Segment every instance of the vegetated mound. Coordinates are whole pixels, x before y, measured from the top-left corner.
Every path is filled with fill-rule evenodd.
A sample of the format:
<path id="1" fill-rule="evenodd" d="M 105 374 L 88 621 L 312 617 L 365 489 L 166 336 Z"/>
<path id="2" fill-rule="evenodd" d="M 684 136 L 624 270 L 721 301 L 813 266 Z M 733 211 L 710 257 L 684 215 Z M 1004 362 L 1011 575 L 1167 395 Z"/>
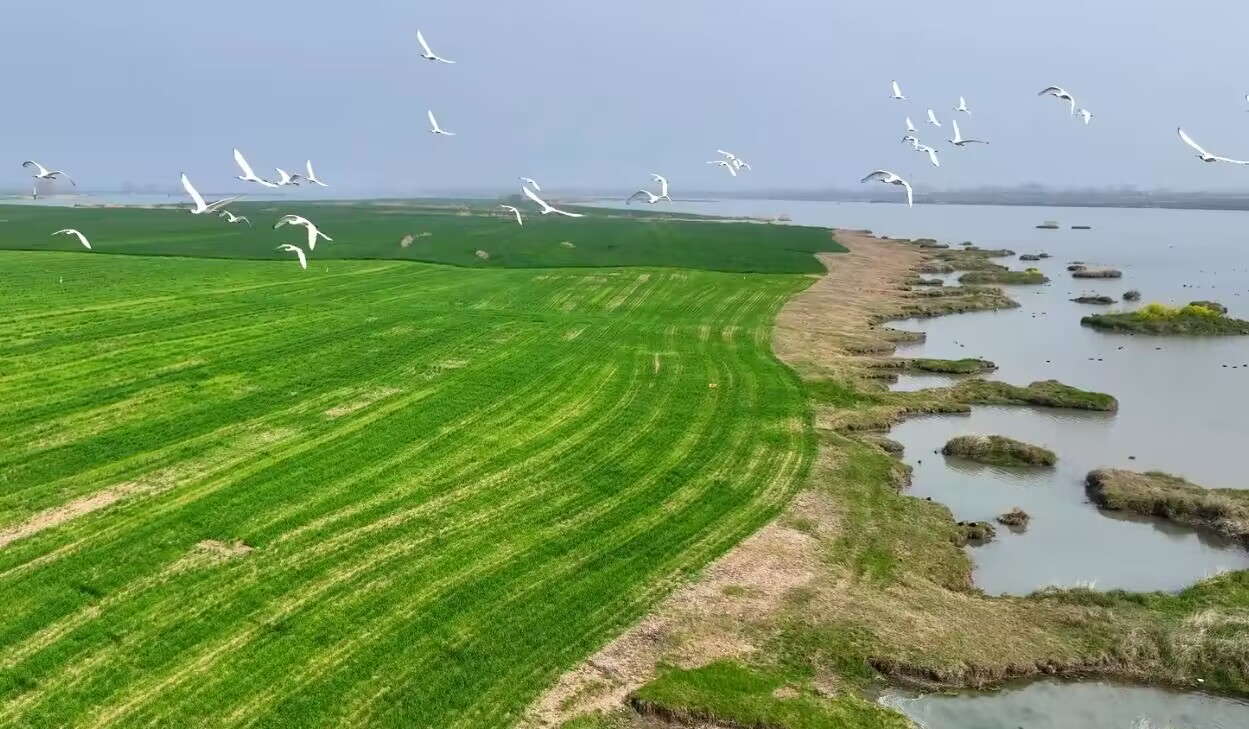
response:
<path id="1" fill-rule="evenodd" d="M 1092 500 L 1102 508 L 1157 517 L 1249 542 L 1249 491 L 1233 489 L 1208 489 L 1176 476 L 1160 472 L 1142 473 L 1117 469 L 1103 469 L 1090 472 L 1086 479 L 1086 488 Z"/>
<path id="2" fill-rule="evenodd" d="M 1108 268 L 1091 268 L 1082 266 L 1072 272 L 1073 278 L 1088 279 L 1117 279 L 1122 277 L 1122 272 L 1116 269 Z"/>
<path id="3" fill-rule="evenodd" d="M 940 279 L 921 278 L 923 277 L 910 281 L 910 286 L 931 287 L 944 287 L 944 281 Z"/>
<path id="4" fill-rule="evenodd" d="M 920 318 L 930 318 L 952 314 L 982 311 L 1018 308 L 1020 304 L 1003 293 L 999 288 L 944 287 L 940 289 L 931 289 L 919 292 L 899 303 L 893 312 L 881 317 L 880 321 L 895 319 Z"/>
<path id="5" fill-rule="evenodd" d="M 1141 299 L 1141 293 L 1137 290 L 1133 289 L 1125 292 L 1122 297 L 1124 301 L 1137 301 Z"/>
<path id="6" fill-rule="evenodd" d="M 1029 285 L 1037 285 L 1049 283 L 1049 279 L 1040 271 L 1033 268 L 1023 271 L 1004 270 L 998 271 L 972 271 L 961 276 L 958 281 L 963 284 Z"/>
<path id="7" fill-rule="evenodd" d="M 959 546 L 980 546 L 989 542 L 996 536 L 996 528 L 990 523 L 986 521 L 977 521 L 975 522 L 957 522 L 956 527 L 955 543 Z"/>
<path id="8" fill-rule="evenodd" d="M 1002 382 L 975 378 L 960 383 L 952 388 L 954 398 L 969 404 L 992 405 L 1028 405 L 1042 407 L 1063 408 L 1110 412 L 1118 411 L 1118 402 L 1114 397 L 1107 394 L 1083 390 L 1054 380 L 1033 382 L 1026 387 L 1021 387 Z"/>
<path id="9" fill-rule="evenodd" d="M 1042 256 L 1038 254 L 1023 254 L 1019 256 L 1019 260 L 1024 261 L 1040 261 L 1042 258 Z"/>
<path id="10" fill-rule="evenodd" d="M 979 358 L 967 358 L 956 360 L 917 358 L 904 359 L 904 369 L 931 373 L 954 374 L 981 374 L 997 370 L 997 365 L 993 362 Z"/>
<path id="11" fill-rule="evenodd" d="M 1029 514 L 1019 507 L 1015 507 L 1009 512 L 1003 514 L 997 517 L 997 521 L 1002 524 L 1009 527 L 1022 530 L 1029 524 L 1031 518 Z"/>
<path id="12" fill-rule="evenodd" d="M 1103 305 L 1111 305 L 1115 303 L 1115 301 L 1112 297 L 1101 295 L 1086 295 L 1071 299 L 1072 302 L 1084 304 Z"/>
<path id="13" fill-rule="evenodd" d="M 1158 335 L 1197 336 L 1207 335 L 1218 336 L 1249 335 L 1249 322 L 1225 316 L 1226 309 L 1215 302 L 1194 302 L 1182 307 L 1173 307 L 1158 303 L 1151 303 L 1136 311 L 1085 316 L 1081 320 L 1081 325 L 1112 332 L 1126 332 Z"/>
<path id="14" fill-rule="evenodd" d="M 916 270 L 920 273 L 935 274 L 945 274 L 952 273 L 956 270 L 953 265 L 947 262 L 939 261 L 930 261 L 918 266 Z"/>
<path id="15" fill-rule="evenodd" d="M 998 435 L 968 435 L 956 437 L 948 441 L 942 450 L 942 454 L 991 465 L 1014 467 L 1053 466 L 1058 460 L 1055 453 L 1047 449 Z"/>

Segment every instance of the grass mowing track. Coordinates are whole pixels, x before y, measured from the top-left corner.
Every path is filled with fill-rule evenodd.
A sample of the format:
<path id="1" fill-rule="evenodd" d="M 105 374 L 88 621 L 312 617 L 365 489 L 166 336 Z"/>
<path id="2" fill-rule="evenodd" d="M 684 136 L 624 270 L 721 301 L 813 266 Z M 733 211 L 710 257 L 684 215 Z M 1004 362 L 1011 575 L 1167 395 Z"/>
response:
<path id="1" fill-rule="evenodd" d="M 519 229 L 488 218 L 433 214 L 447 250 L 494 249 L 488 271 L 390 261 L 270 262 L 35 252 L 0 252 L 7 305 L 0 314 L 0 430 L 0 535 L 68 503 L 104 493 L 118 494 L 116 504 L 0 546 L 0 726 L 191 726 L 209 716 L 224 726 L 332 725 L 490 727 L 507 726 L 552 679 L 637 618 L 672 585 L 775 515 L 802 480 L 814 450 L 803 386 L 770 352 L 770 328 L 780 304 L 811 281 L 792 262 L 811 241 L 811 230 L 728 223 L 586 221 L 572 250 L 559 245 L 565 227 L 540 220 L 509 248 Z M 97 249 L 135 229 L 127 253 L 230 253 L 243 229 L 168 211 L 62 211 L 98 216 Z M 359 246 L 371 259 L 406 250 L 377 237 L 372 211 L 356 210 L 356 222 L 338 218 L 326 251 Z M 547 240 L 556 257 L 581 253 L 602 262 L 648 255 L 665 268 L 503 269 L 546 264 Z M 725 268 L 780 271 L 770 276 L 674 268 L 714 257 L 726 229 L 755 232 L 758 250 L 729 240 Z M 17 247 L 52 212 L 13 207 L 0 227 L 0 245 Z M 196 548 L 201 541 L 239 539 L 255 551 L 226 560 Z M 593 243 L 638 240 L 642 252 Z"/>

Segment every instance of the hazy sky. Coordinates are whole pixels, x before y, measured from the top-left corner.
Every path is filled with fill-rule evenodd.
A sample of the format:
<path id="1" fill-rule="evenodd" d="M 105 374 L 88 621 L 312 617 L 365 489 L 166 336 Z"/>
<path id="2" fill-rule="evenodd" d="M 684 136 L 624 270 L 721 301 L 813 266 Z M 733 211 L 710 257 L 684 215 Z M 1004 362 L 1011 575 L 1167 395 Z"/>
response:
<path id="1" fill-rule="evenodd" d="M 1178 124 L 1214 153 L 1249 159 L 1249 79 L 1242 64 L 1249 4 L 1220 0 L 1174 2 L 1116 0 L 831 2 L 827 0 L 633 0 L 629 2 L 464 0 L 219 0 L 193 3 L 164 0 L 41 0 L 6 3 L 0 41 L 7 109 L 0 117 L 0 187 L 26 185 L 23 158 L 67 169 L 85 189 L 109 189 L 126 182 L 175 186 L 184 170 L 205 190 L 237 190 L 231 149 L 239 145 L 262 175 L 313 159 L 320 176 L 343 192 L 409 192 L 484 186 L 510 187 L 518 175 L 533 176 L 551 188 L 618 185 L 626 191 L 648 183 L 648 172 L 667 174 L 677 195 L 681 188 L 849 186 L 877 166 L 916 176 L 917 187 L 1023 183 L 1192 188 L 1249 188 L 1249 167 L 1201 164 L 1174 135 Z M 951 111 L 961 93 L 973 109 L 963 133 L 989 139 L 992 146 L 959 150 L 947 144 Z M 920 138 L 941 148 L 943 167 L 937 171 L 900 142 L 908 112 L 920 127 Z M 1063 85 L 1096 115 L 1087 129 L 1069 118 L 1063 103 L 1035 95 L 1046 84 Z M 736 152 L 754 164 L 754 173 L 737 181 L 708 164 L 718 146 Z M 414 36 L 419 26 L 438 53 L 460 62 L 452 67 L 424 62 Z M 427 134 L 426 109 L 459 137 L 443 138 Z M 911 102 L 888 99 L 891 78 L 897 78 Z M 941 130 L 921 123 L 929 105 L 947 125 Z"/>

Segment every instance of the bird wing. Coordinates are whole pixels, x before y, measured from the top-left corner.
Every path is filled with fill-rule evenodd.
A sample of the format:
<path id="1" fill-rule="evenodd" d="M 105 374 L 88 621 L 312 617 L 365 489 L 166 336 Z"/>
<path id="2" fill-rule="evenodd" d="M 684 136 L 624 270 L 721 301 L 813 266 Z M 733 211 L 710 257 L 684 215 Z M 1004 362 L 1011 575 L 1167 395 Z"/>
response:
<path id="1" fill-rule="evenodd" d="M 721 149 L 717 149 L 717 153 L 722 155 L 731 160 L 737 157 L 732 153 L 725 151 Z"/>
<path id="2" fill-rule="evenodd" d="M 525 177 L 518 178 L 523 182 L 533 187 L 534 190 L 541 192 L 541 187 L 536 181 L 531 178 Z"/>
<path id="3" fill-rule="evenodd" d="M 584 214 L 573 213 L 561 210 L 555 208 L 551 208 L 551 211 L 556 213 L 560 215 L 572 218 L 577 218 L 584 217 Z"/>
<path id="4" fill-rule="evenodd" d="M 292 246 L 297 256 L 302 269 L 307 270 L 307 260 L 306 255 L 303 250 L 295 246 Z"/>
<path id="5" fill-rule="evenodd" d="M 441 130 L 431 109 L 427 113 L 433 131 L 441 131 Z"/>
<path id="6" fill-rule="evenodd" d="M 91 250 L 91 245 L 85 236 L 79 231 L 75 229 L 64 229 L 56 232 L 53 235 L 65 234 L 77 237 L 81 244 L 89 250 Z"/>
<path id="7" fill-rule="evenodd" d="M 932 124 L 936 126 L 940 126 L 940 123 L 937 119 L 933 110 L 928 108 L 927 113 L 928 119 Z"/>
<path id="8" fill-rule="evenodd" d="M 952 125 L 954 132 L 954 138 L 953 143 L 957 144 L 962 141 L 961 132 L 956 119 L 952 119 Z"/>
<path id="9" fill-rule="evenodd" d="M 925 150 L 927 153 L 933 166 L 940 167 L 940 165 L 936 150 L 931 147 L 927 147 Z"/>
<path id="10" fill-rule="evenodd" d="M 652 178 L 661 185 L 661 191 L 659 197 L 664 197 L 668 195 L 668 182 L 664 176 L 652 173 Z"/>
<path id="11" fill-rule="evenodd" d="M 227 205 L 239 199 L 239 196 L 231 196 L 214 202 L 206 206 L 206 211 L 209 212 L 215 211 L 226 205 Z"/>
<path id="12" fill-rule="evenodd" d="M 257 177 L 249 164 L 242 154 L 239 149 L 235 148 L 233 152 L 235 161 L 242 171 L 245 177 L 252 178 L 257 178 Z"/>
<path id="13" fill-rule="evenodd" d="M 626 204 L 630 204 L 633 200 L 648 196 L 649 195 L 648 191 L 640 189 L 634 193 L 626 200 Z"/>
<path id="14" fill-rule="evenodd" d="M 959 107 L 960 109 L 964 109 L 966 108 L 966 104 L 964 96 L 960 96 L 959 99 Z"/>
<path id="15" fill-rule="evenodd" d="M 895 96 L 902 96 L 899 85 L 896 81 L 892 81 L 892 89 Z"/>
<path id="16" fill-rule="evenodd" d="M 1039 92 L 1038 95 L 1054 94 L 1052 95 L 1066 94 L 1065 90 L 1060 87 L 1054 86 L 1049 86 Z"/>
<path id="17" fill-rule="evenodd" d="M 738 173 L 735 167 L 731 163 L 724 166 L 730 173 L 732 176 L 736 177 Z"/>
<path id="18" fill-rule="evenodd" d="M 1205 150 L 1190 137 L 1186 133 L 1182 128 L 1177 128 L 1178 135 L 1184 142 L 1194 149 L 1200 154 L 1204 156 L 1211 156 Z"/>
<path id="19" fill-rule="evenodd" d="M 236 216 L 232 222 L 245 222 L 250 228 L 255 229 L 251 222 L 247 217 L 243 216 Z"/>
<path id="20" fill-rule="evenodd" d="M 865 183 L 872 180 L 884 180 L 888 178 L 889 172 L 882 170 L 876 170 L 861 179 L 861 183 Z"/>
<path id="21" fill-rule="evenodd" d="M 23 162 L 22 167 L 27 168 L 33 166 L 37 168 L 37 173 L 41 176 L 47 174 L 47 169 L 39 163 L 32 160 L 27 161 Z"/>
<path id="22" fill-rule="evenodd" d="M 906 120 L 907 131 L 916 131 L 916 130 L 910 117 L 908 116 Z"/>
<path id="23" fill-rule="evenodd" d="M 539 197 L 531 190 L 528 187 L 522 186 L 523 193 L 530 199 L 540 205 L 545 209 L 551 209 L 551 206 Z"/>
<path id="24" fill-rule="evenodd" d="M 1237 160 L 1215 155 L 1211 155 L 1212 158 L 1218 161 L 1225 162 L 1233 164 L 1242 165 L 1249 165 L 1249 161 Z"/>
<path id="25" fill-rule="evenodd" d="M 63 177 L 73 185 L 76 187 L 76 183 L 69 175 L 62 171 L 58 170 L 56 171 L 52 171 L 48 173 L 49 176 L 54 178 L 58 175 Z"/>
<path id="26" fill-rule="evenodd" d="M 910 184 L 904 180 L 898 178 L 901 185 L 905 188 L 907 196 L 908 207 L 913 207 L 913 190 Z"/>
<path id="27" fill-rule="evenodd" d="M 203 198 L 193 185 L 184 172 L 181 177 L 181 181 L 184 188 L 195 204 L 197 210 L 205 210 L 207 206 Z"/>
<path id="28" fill-rule="evenodd" d="M 435 55 L 430 48 L 422 33 L 418 28 L 417 33 L 417 37 L 418 41 L 426 54 L 431 56 Z"/>

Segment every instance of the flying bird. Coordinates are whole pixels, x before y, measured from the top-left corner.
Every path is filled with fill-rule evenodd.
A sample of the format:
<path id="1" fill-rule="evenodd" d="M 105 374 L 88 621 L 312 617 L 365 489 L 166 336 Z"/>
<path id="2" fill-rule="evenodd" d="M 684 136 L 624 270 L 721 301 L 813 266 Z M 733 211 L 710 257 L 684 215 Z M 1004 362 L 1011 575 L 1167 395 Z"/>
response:
<path id="1" fill-rule="evenodd" d="M 92 250 L 92 247 L 90 243 L 83 233 L 75 229 L 64 229 L 55 232 L 51 235 L 71 235 L 77 237 L 80 243 L 88 250 Z"/>
<path id="2" fill-rule="evenodd" d="M 639 189 L 626 200 L 626 204 L 630 204 L 635 200 L 643 197 L 647 198 L 647 202 L 650 204 L 658 203 L 661 197 L 645 189 Z"/>
<path id="3" fill-rule="evenodd" d="M 912 135 L 908 134 L 899 141 L 904 142 L 910 142 L 914 148 L 918 149 L 920 142 L 918 138 Z"/>
<path id="4" fill-rule="evenodd" d="M 1082 108 L 1076 110 L 1076 114 L 1082 118 L 1085 125 L 1089 124 L 1093 115 L 1089 110 Z"/>
<path id="5" fill-rule="evenodd" d="M 455 136 L 455 133 L 444 131 L 439 125 L 431 109 L 428 113 L 428 118 L 431 125 L 431 133 L 438 135 Z"/>
<path id="6" fill-rule="evenodd" d="M 525 177 L 518 177 L 519 180 L 533 188 L 536 192 L 541 192 L 541 187 L 536 181 L 531 178 Z"/>
<path id="7" fill-rule="evenodd" d="M 230 203 L 238 199 L 238 195 L 219 200 L 210 204 L 206 204 L 204 199 L 192 184 L 187 176 L 184 172 L 181 176 L 182 185 L 196 206 L 189 211 L 197 215 L 212 212 L 216 212 L 221 208 Z"/>
<path id="8" fill-rule="evenodd" d="M 721 149 L 717 149 L 717 153 L 723 156 L 727 159 L 731 161 L 737 159 L 736 155 L 730 152 Z"/>
<path id="9" fill-rule="evenodd" d="M 654 181 L 660 183 L 660 192 L 658 196 L 659 199 L 665 199 L 670 202 L 672 201 L 669 195 L 669 187 L 668 182 L 664 176 L 658 174 L 652 173 L 651 176 Z"/>
<path id="10" fill-rule="evenodd" d="M 246 223 L 248 227 L 254 229 L 248 217 L 235 215 L 227 210 L 220 211 L 219 217 L 227 218 L 227 222 L 232 224 L 239 223 Z"/>
<path id="11" fill-rule="evenodd" d="M 954 132 L 954 137 L 948 141 L 957 146 L 961 147 L 969 144 L 974 143 L 989 144 L 985 141 L 976 139 L 964 139 L 961 134 L 957 121 L 958 120 L 952 120 L 952 124 Z"/>
<path id="12" fill-rule="evenodd" d="M 914 147 L 915 151 L 925 152 L 928 156 L 931 164 L 935 167 L 940 167 L 940 163 L 938 157 L 937 152 L 933 147 L 923 144 L 916 143 Z"/>
<path id="13" fill-rule="evenodd" d="M 34 167 L 36 170 L 36 174 L 32 176 L 35 181 L 33 187 L 33 198 L 38 199 L 38 180 L 54 180 L 61 176 L 76 187 L 76 182 L 64 172 L 59 170 L 49 170 L 39 163 L 31 160 L 23 162 L 22 167 L 27 168 Z"/>
<path id="14" fill-rule="evenodd" d="M 333 241 L 333 239 L 323 233 L 312 223 L 307 219 L 298 215 L 284 215 L 274 226 L 274 230 L 288 224 L 306 227 L 308 234 L 307 242 L 309 251 L 314 251 L 318 237 L 323 238 L 327 241 Z"/>
<path id="15" fill-rule="evenodd" d="M 901 92 L 898 82 L 895 80 L 891 82 L 892 88 L 892 93 L 890 98 L 897 100 L 906 100 L 906 98 Z"/>
<path id="16" fill-rule="evenodd" d="M 958 106 L 953 109 L 957 112 L 963 112 L 969 115 L 972 115 L 967 105 L 964 97 L 960 96 Z"/>
<path id="17" fill-rule="evenodd" d="M 725 168 L 732 176 L 737 177 L 737 171 L 732 160 L 716 160 L 714 161 L 708 161 L 707 164 L 717 165 Z"/>
<path id="18" fill-rule="evenodd" d="M 523 226 L 523 219 L 521 213 L 519 209 L 513 206 L 505 205 L 500 205 L 500 207 L 504 209 L 509 211 L 515 215 L 518 225 Z"/>
<path id="19" fill-rule="evenodd" d="M 906 116 L 906 131 L 913 132 L 917 131 L 910 117 Z"/>
<path id="20" fill-rule="evenodd" d="M 448 64 L 454 64 L 454 61 L 441 57 L 433 53 L 420 30 L 417 30 L 417 39 L 423 49 L 422 57 L 426 60 Z"/>
<path id="21" fill-rule="evenodd" d="M 1070 102 L 1070 113 L 1074 115 L 1076 103 L 1074 97 L 1061 87 L 1053 86 L 1049 86 L 1038 93 L 1038 96 L 1051 95 L 1059 99 Z"/>
<path id="22" fill-rule="evenodd" d="M 243 173 L 235 178 L 245 182 L 256 182 L 266 187 L 275 188 L 279 186 L 275 183 L 265 180 L 256 175 L 249 164 L 237 147 L 233 152 L 235 161 Z"/>
<path id="23" fill-rule="evenodd" d="M 298 186 L 298 180 L 301 176 L 297 175 L 293 176 L 280 168 L 275 168 L 279 176 L 279 179 L 276 184 L 275 187 L 290 186 Z"/>
<path id="24" fill-rule="evenodd" d="M 1178 135 L 1185 143 L 1198 152 L 1197 157 L 1204 162 L 1225 162 L 1240 165 L 1249 165 L 1249 161 L 1236 160 L 1220 156 L 1213 155 L 1207 152 L 1190 137 L 1186 134 L 1182 128 L 1177 128 Z"/>
<path id="25" fill-rule="evenodd" d="M 542 206 L 541 214 L 546 215 L 552 213 L 574 218 L 585 217 L 581 214 L 566 212 L 553 207 L 543 200 L 535 193 L 527 187 L 522 187 L 523 192 L 528 198 Z"/>
<path id="26" fill-rule="evenodd" d="M 323 187 L 328 187 L 328 185 L 317 178 L 310 160 L 309 159 L 306 163 L 307 174 L 302 178 L 311 183 Z"/>
<path id="27" fill-rule="evenodd" d="M 885 170 L 877 170 L 862 178 L 861 183 L 875 180 L 884 183 L 902 186 L 906 191 L 908 207 L 913 207 L 913 191 L 909 183 L 895 173 Z"/>
<path id="28" fill-rule="evenodd" d="M 307 270 L 307 259 L 304 251 L 297 246 L 292 244 L 281 244 L 276 250 L 287 251 L 296 253 L 299 262 L 302 269 Z"/>
<path id="29" fill-rule="evenodd" d="M 937 120 L 936 116 L 933 110 L 931 108 L 927 110 L 928 123 L 932 125 L 938 127 L 942 127 L 941 123 Z"/>
<path id="30" fill-rule="evenodd" d="M 735 169 L 740 171 L 744 168 L 748 171 L 752 171 L 751 166 L 745 161 L 740 158 L 734 158 L 731 163 Z"/>

